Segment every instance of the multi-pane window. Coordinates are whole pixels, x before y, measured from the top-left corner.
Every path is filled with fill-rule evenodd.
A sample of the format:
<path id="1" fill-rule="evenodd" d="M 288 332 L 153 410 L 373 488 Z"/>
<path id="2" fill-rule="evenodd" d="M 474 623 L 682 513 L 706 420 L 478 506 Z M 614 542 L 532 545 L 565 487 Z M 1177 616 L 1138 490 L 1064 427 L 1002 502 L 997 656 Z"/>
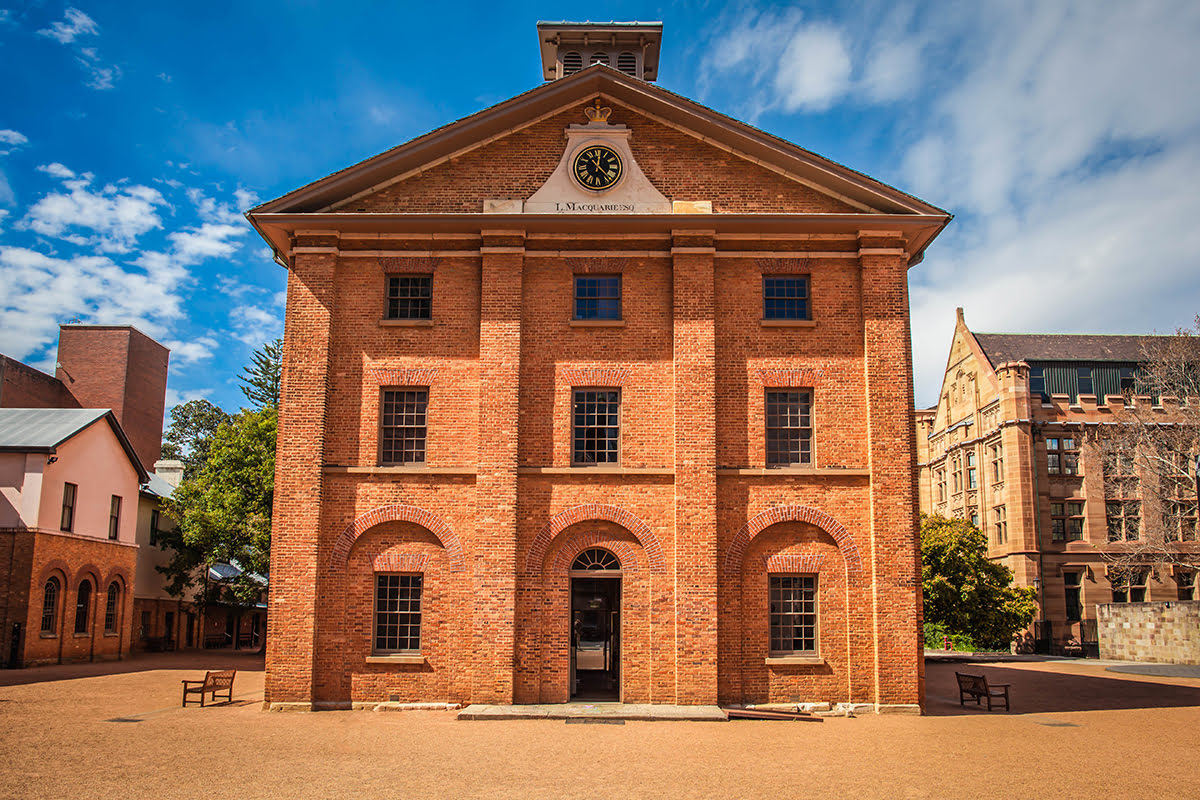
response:
<path id="1" fill-rule="evenodd" d="M 1052 475 L 1079 475 L 1079 453 L 1076 440 L 1072 437 L 1047 437 L 1046 441 L 1048 473 Z"/>
<path id="2" fill-rule="evenodd" d="M 980 519 L 979 515 L 977 511 L 971 511 L 970 516 L 970 522 L 973 527 L 977 528 L 979 527 Z"/>
<path id="3" fill-rule="evenodd" d="M 64 483 L 61 519 L 60 526 L 61 530 L 71 532 L 73 529 L 77 491 L 77 485 L 70 483 Z"/>
<path id="4" fill-rule="evenodd" d="M 1057 542 L 1083 540 L 1084 510 L 1084 501 L 1051 502 L 1051 540 Z"/>
<path id="5" fill-rule="evenodd" d="M 1077 370 L 1077 388 L 1078 394 L 1085 395 L 1091 395 L 1095 392 L 1091 367 L 1079 367 Z"/>
<path id="6" fill-rule="evenodd" d="M 106 633 L 115 633 L 117 629 L 117 625 L 120 595 L 120 586 L 115 580 L 108 585 L 105 612 L 104 629 Z"/>
<path id="7" fill-rule="evenodd" d="M 153 546 L 157 545 L 159 536 L 160 514 L 159 510 L 152 510 L 150 518 L 149 545 Z"/>
<path id="8" fill-rule="evenodd" d="M 574 281 L 575 320 L 621 320 L 621 276 L 590 276 L 576 275 Z"/>
<path id="9" fill-rule="evenodd" d="M 1107 536 L 1109 542 L 1132 541 L 1137 540 L 1140 535 L 1140 501 L 1133 499 L 1106 499 L 1106 510 Z"/>
<path id="10" fill-rule="evenodd" d="M 1106 444 L 1107 450 L 1104 454 L 1103 460 L 1107 538 L 1109 542 L 1132 541 L 1140 537 L 1141 505 L 1139 498 L 1139 478 L 1136 473 L 1135 459 L 1129 453 L 1112 448 L 1112 442 Z"/>
<path id="11" fill-rule="evenodd" d="M 1082 597 L 1081 572 L 1072 570 L 1063 572 L 1066 610 L 1066 620 L 1071 621 L 1079 621 L 1082 617 Z"/>
<path id="12" fill-rule="evenodd" d="M 811 320 L 811 309 L 809 303 L 809 276 L 763 276 L 763 296 L 764 320 Z"/>
<path id="13" fill-rule="evenodd" d="M 997 443 L 990 446 L 989 451 L 991 467 L 992 479 L 994 483 L 1002 482 L 1004 478 L 1004 457 L 1002 444 Z"/>
<path id="14" fill-rule="evenodd" d="M 1196 479 L 1193 473 L 1194 461 L 1189 453 L 1175 451 L 1167 453 L 1159 460 L 1162 465 L 1159 479 L 1163 497 L 1161 508 L 1164 537 L 1167 541 L 1196 541 L 1197 523 Z"/>
<path id="15" fill-rule="evenodd" d="M 620 413 L 620 392 L 615 389 L 575 389 L 573 394 L 572 463 L 576 465 L 619 463 Z"/>
<path id="16" fill-rule="evenodd" d="M 936 475 L 936 484 L 937 498 L 939 502 L 945 502 L 947 495 L 946 469 L 944 467 L 937 470 Z"/>
<path id="17" fill-rule="evenodd" d="M 962 462 L 961 455 L 955 454 L 951 459 L 952 490 L 954 494 L 959 494 L 962 489 Z"/>
<path id="18" fill-rule="evenodd" d="M 426 417 L 428 398 L 428 389 L 397 389 L 382 391 L 381 431 L 380 435 L 381 447 L 380 461 L 384 464 L 420 464 L 426 461 L 426 440 L 427 436 Z"/>
<path id="19" fill-rule="evenodd" d="M 88 630 L 91 600 L 92 586 L 89 581 L 85 580 L 80 583 L 78 590 L 75 613 L 74 632 L 78 634 L 86 633 Z"/>
<path id="20" fill-rule="evenodd" d="M 816 595 L 817 577 L 813 575 L 794 576 L 769 576 L 769 606 L 770 652 L 774 655 L 784 655 L 800 653 L 815 653 L 817 649 L 817 612 Z"/>
<path id="21" fill-rule="evenodd" d="M 797 390 L 773 390 L 766 392 L 765 412 L 766 452 L 766 462 L 768 466 L 806 465 L 812 463 L 812 392 Z"/>
<path id="22" fill-rule="evenodd" d="M 976 462 L 976 453 L 969 450 L 966 454 L 967 480 L 967 487 L 972 489 L 977 488 L 978 484 Z"/>
<path id="23" fill-rule="evenodd" d="M 1031 366 L 1029 376 L 1029 388 L 1031 396 L 1038 395 L 1043 403 L 1048 402 L 1049 397 L 1046 391 L 1044 368 L 1040 366 Z"/>
<path id="24" fill-rule="evenodd" d="M 1179 570 L 1176 575 L 1176 579 L 1178 590 L 1178 599 L 1182 601 L 1192 601 L 1197 599 L 1197 572 L 1194 570 Z"/>
<path id="25" fill-rule="evenodd" d="M 1148 570 L 1141 568 L 1124 568 L 1115 571 L 1110 577 L 1112 592 L 1112 602 L 1116 603 L 1137 602 L 1146 602 Z"/>
<path id="26" fill-rule="evenodd" d="M 993 524 L 995 531 L 997 544 L 1003 544 L 1007 542 L 1006 506 L 997 506 L 992 509 L 993 517 Z"/>
<path id="27" fill-rule="evenodd" d="M 40 629 L 42 633 L 53 634 L 56 630 L 58 599 L 60 591 L 60 585 L 57 577 L 50 577 L 44 586 L 43 599 L 43 605 Z"/>
<path id="28" fill-rule="evenodd" d="M 121 507 L 121 497 L 113 495 L 110 502 L 110 515 L 108 531 L 108 538 L 115 541 L 119 536 L 120 515 Z"/>
<path id="29" fill-rule="evenodd" d="M 400 320 L 431 320 L 431 296 L 432 276 L 389 276 L 388 281 L 385 314 L 385 319 Z"/>
<path id="30" fill-rule="evenodd" d="M 378 653 L 395 652 L 414 652 L 420 650 L 421 601 L 423 576 L 418 574 L 377 574 L 376 579 L 374 627 L 374 651 Z"/>

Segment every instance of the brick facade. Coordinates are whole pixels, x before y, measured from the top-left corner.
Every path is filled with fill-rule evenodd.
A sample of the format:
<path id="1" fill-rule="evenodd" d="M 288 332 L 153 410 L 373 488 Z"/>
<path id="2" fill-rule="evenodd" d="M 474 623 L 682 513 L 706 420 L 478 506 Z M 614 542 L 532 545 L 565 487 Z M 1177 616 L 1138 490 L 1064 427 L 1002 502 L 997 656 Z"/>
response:
<path id="1" fill-rule="evenodd" d="M 267 705 L 334 709 L 380 701 L 563 702 L 572 694 L 572 562 L 588 548 L 604 548 L 620 561 L 618 698 L 626 702 L 681 703 L 796 701 L 866 702 L 884 709 L 918 709 L 921 697 L 907 275 L 919 234 L 946 222 L 937 210 L 843 215 L 854 207 L 832 193 L 706 143 L 694 132 L 661 123 L 614 98 L 620 90 L 659 91 L 599 66 L 556 83 L 577 88 L 569 102 L 537 89 L 560 109 L 471 150 L 343 202 L 338 216 L 296 206 L 290 196 L 258 208 L 250 216 L 288 261 L 289 273 L 269 618 Z M 563 133 L 597 97 L 588 80 L 609 86 L 614 119 L 632 128 L 633 153 L 655 187 L 669 198 L 714 201 L 712 215 L 484 215 L 483 200 L 529 196 L 563 155 Z M 818 656 L 806 660 L 768 657 L 767 577 L 773 573 L 818 575 Z M 389 572 L 418 573 L 423 577 L 420 652 L 391 656 L 372 651 L 374 576 Z M 764 403 L 767 388 L 806 388 L 814 392 L 814 463 L 802 467 L 766 469 Z M 612 465 L 572 465 L 572 390 L 586 387 L 620 390 L 620 459 Z M 428 388 L 427 449 L 424 464 L 385 466 L 380 459 L 381 392 L 388 387 Z M 790 326 L 763 323 L 763 274 L 810 275 L 814 319 Z M 572 319 L 575 274 L 621 275 L 621 320 L 606 325 Z M 421 323 L 381 320 L 389 274 L 432 275 L 432 316 Z"/>

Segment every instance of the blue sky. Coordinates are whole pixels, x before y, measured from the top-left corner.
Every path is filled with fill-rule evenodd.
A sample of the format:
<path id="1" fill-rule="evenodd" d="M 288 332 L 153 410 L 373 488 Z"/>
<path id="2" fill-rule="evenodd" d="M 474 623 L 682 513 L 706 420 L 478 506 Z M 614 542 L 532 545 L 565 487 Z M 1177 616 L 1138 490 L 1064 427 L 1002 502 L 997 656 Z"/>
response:
<path id="1" fill-rule="evenodd" d="M 975 331 L 1170 332 L 1200 313 L 1200 92 L 1200 3 L 1092 0 L 763 4 L 739 3 L 288 3 L 34 2 L 7 6 L 0 2 L 0 352 L 51 369 L 58 324 L 68 321 L 136 325 L 172 348 L 168 404 L 203 396 L 232 411 L 243 402 L 235 380 L 253 348 L 282 332 L 284 274 L 240 216 L 249 207 L 532 87 L 540 81 L 534 22 L 539 19 L 659 19 L 665 25 L 659 83 L 946 208 L 957 218 L 910 275 L 918 405 L 934 402 L 958 305 Z"/>

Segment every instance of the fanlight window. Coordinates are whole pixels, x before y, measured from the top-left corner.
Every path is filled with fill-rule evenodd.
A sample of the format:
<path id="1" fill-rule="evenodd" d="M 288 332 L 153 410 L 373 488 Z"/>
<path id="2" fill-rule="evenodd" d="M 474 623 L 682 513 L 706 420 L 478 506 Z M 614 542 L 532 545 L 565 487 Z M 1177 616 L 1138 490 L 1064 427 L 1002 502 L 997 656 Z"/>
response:
<path id="1" fill-rule="evenodd" d="M 571 51 L 564 54 L 563 59 L 563 70 L 564 76 L 571 75 L 583 68 L 583 58 L 580 52 L 575 51 Z"/>
<path id="2" fill-rule="evenodd" d="M 616 556 L 606 550 L 598 548 L 589 548 L 582 553 L 574 560 L 571 570 L 587 570 L 591 571 L 610 570 L 620 570 L 620 563 Z"/>

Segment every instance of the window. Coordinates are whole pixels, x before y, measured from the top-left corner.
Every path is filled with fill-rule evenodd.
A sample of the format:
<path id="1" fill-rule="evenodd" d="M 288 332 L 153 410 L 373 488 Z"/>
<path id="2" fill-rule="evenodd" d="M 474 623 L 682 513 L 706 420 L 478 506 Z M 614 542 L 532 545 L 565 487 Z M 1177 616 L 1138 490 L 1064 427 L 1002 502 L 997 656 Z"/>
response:
<path id="1" fill-rule="evenodd" d="M 575 389 L 573 396 L 572 465 L 586 465 L 610 463 L 619 463 L 619 389 Z"/>
<path id="2" fill-rule="evenodd" d="M 967 478 L 967 487 L 971 489 L 977 488 L 978 482 L 977 478 L 976 455 L 973 451 L 968 451 L 966 454 Z"/>
<path id="3" fill-rule="evenodd" d="M 1043 403 L 1048 402 L 1049 398 L 1045 388 L 1045 380 L 1044 367 L 1038 366 L 1031 366 L 1029 376 L 1029 390 L 1031 395 L 1038 395 Z"/>
<path id="4" fill-rule="evenodd" d="M 997 443 L 989 447 L 989 452 L 991 464 L 992 477 L 993 483 L 999 483 L 1003 481 L 1004 477 L 1004 457 L 1002 444 Z"/>
<path id="5" fill-rule="evenodd" d="M 617 67 L 621 72 L 634 77 L 638 77 L 637 72 L 637 59 L 634 53 L 626 51 L 619 54 L 617 60 Z"/>
<path id="6" fill-rule="evenodd" d="M 816 575 L 802 575 L 798 576 L 769 576 L 769 607 L 770 651 L 771 655 L 816 654 L 817 648 Z"/>
<path id="7" fill-rule="evenodd" d="M 151 510 L 150 523 L 149 544 L 153 546 L 157 546 L 159 534 L 160 514 L 158 510 Z"/>
<path id="8" fill-rule="evenodd" d="M 64 483 L 61 520 L 60 529 L 68 532 L 73 531 L 74 514 L 77 492 L 77 485 L 70 483 Z"/>
<path id="9" fill-rule="evenodd" d="M 599 51 L 591 54 L 589 61 L 590 64 L 600 64 L 609 65 L 610 59 L 607 52 Z"/>
<path id="10" fill-rule="evenodd" d="M 1073 437 L 1048 437 L 1046 441 L 1048 473 L 1052 475 L 1069 475 L 1073 476 L 1079 474 L 1079 454 L 1076 441 Z"/>
<path id="11" fill-rule="evenodd" d="M 1181 570 L 1176 575 L 1176 579 L 1178 590 L 1178 599 L 1181 601 L 1192 601 L 1197 599 L 1196 591 L 1197 583 L 1197 572 L 1193 570 Z"/>
<path id="12" fill-rule="evenodd" d="M 1146 602 L 1148 570 L 1141 568 L 1118 568 L 1109 576 L 1112 588 L 1112 602 L 1116 603 L 1137 602 Z"/>
<path id="13" fill-rule="evenodd" d="M 380 459 L 382 464 L 423 464 L 426 459 L 426 440 L 427 436 L 426 417 L 428 398 L 428 389 L 383 390 L 381 422 L 381 452 Z"/>
<path id="14" fill-rule="evenodd" d="M 766 458 L 767 466 L 807 465 L 812 463 L 812 397 L 809 391 L 768 390 L 766 394 Z"/>
<path id="15" fill-rule="evenodd" d="M 944 467 L 937 470 L 936 475 L 937 498 L 939 502 L 945 502 L 947 495 L 946 469 Z"/>
<path id="16" fill-rule="evenodd" d="M 1077 370 L 1077 382 L 1078 394 L 1090 395 L 1094 394 L 1094 387 L 1091 367 L 1079 367 Z"/>
<path id="17" fill-rule="evenodd" d="M 1077 571 L 1064 571 L 1064 582 L 1066 617 L 1067 621 L 1077 621 L 1082 618 L 1081 585 L 1081 573 Z"/>
<path id="18" fill-rule="evenodd" d="M 1084 501 L 1051 502 L 1052 541 L 1058 542 L 1083 540 L 1084 506 Z"/>
<path id="19" fill-rule="evenodd" d="M 1197 506 L 1196 497 L 1197 483 L 1193 473 L 1194 458 L 1186 452 L 1173 451 L 1167 453 L 1160 461 L 1162 467 L 1159 479 L 1162 497 L 1161 514 L 1166 541 L 1195 541 L 1197 530 Z"/>
<path id="20" fill-rule="evenodd" d="M 120 515 L 121 505 L 121 497 L 115 495 L 111 497 L 110 508 L 110 515 L 108 531 L 108 538 L 111 540 L 117 540 L 119 536 Z"/>
<path id="21" fill-rule="evenodd" d="M 621 320 L 621 276 L 583 276 L 577 275 L 574 280 L 575 284 L 574 294 L 575 300 L 575 320 Z"/>
<path id="22" fill-rule="evenodd" d="M 978 528 L 979 526 L 980 519 L 979 515 L 977 511 L 971 511 L 970 516 L 970 522 L 973 527 Z"/>
<path id="23" fill-rule="evenodd" d="M 1135 390 L 1136 378 L 1136 373 L 1134 368 L 1130 367 L 1119 367 L 1119 389 L 1121 394 L 1127 397 L 1132 396 Z"/>
<path id="24" fill-rule="evenodd" d="M 54 634 L 57 627 L 57 602 L 60 591 L 60 585 L 57 577 L 50 577 L 44 586 L 42 615 L 40 628 L 42 633 Z"/>
<path id="25" fill-rule="evenodd" d="M 105 633 L 115 633 L 117 630 L 119 599 L 120 601 L 120 586 L 116 581 L 112 581 L 107 590 L 107 594 L 104 627 Z"/>
<path id="26" fill-rule="evenodd" d="M 811 311 L 809 304 L 809 276 L 763 276 L 764 320 L 811 320 Z"/>
<path id="27" fill-rule="evenodd" d="M 589 548 L 577 556 L 570 569 L 575 570 L 598 571 L 607 570 L 620 570 L 620 563 L 616 556 L 607 550 L 600 548 Z"/>
<path id="28" fill-rule="evenodd" d="M 951 460 L 951 467 L 953 490 L 953 494 L 959 494 L 962 489 L 962 462 L 961 455 L 955 454 Z"/>
<path id="29" fill-rule="evenodd" d="M 581 53 L 577 51 L 567 51 L 563 57 L 563 73 L 564 77 L 575 73 L 582 69 L 583 63 L 583 58 Z"/>
<path id="30" fill-rule="evenodd" d="M 997 544 L 1003 544 L 1007 542 L 1006 506 L 997 506 L 992 509 L 993 523 L 995 531 Z"/>
<path id="31" fill-rule="evenodd" d="M 1138 539 L 1140 534 L 1140 502 L 1135 499 L 1108 499 L 1106 503 L 1107 538 L 1109 542 L 1134 541 Z"/>
<path id="32" fill-rule="evenodd" d="M 431 294 L 432 276 L 388 276 L 385 319 L 394 320 L 431 320 Z"/>
<path id="33" fill-rule="evenodd" d="M 77 600 L 75 614 L 74 632 L 78 634 L 82 634 L 87 632 L 89 623 L 89 612 L 91 600 L 92 587 L 89 581 L 85 580 L 80 583 L 77 595 Z"/>
<path id="34" fill-rule="evenodd" d="M 376 579 L 374 641 L 374 653 L 400 652 L 420 652 L 421 597 L 423 576 L 418 574 L 377 574 Z"/>

